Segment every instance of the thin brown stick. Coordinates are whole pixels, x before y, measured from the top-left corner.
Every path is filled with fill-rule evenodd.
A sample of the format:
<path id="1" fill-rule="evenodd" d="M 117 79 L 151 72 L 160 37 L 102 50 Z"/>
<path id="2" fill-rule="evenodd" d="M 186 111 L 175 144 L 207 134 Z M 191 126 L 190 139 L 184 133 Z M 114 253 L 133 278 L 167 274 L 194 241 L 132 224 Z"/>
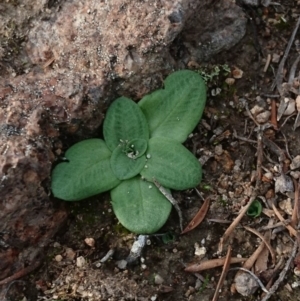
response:
<path id="1" fill-rule="evenodd" d="M 256 197 L 251 197 L 247 205 L 242 208 L 239 214 L 229 227 L 228 227 L 220 241 L 218 248 L 218 253 L 221 253 L 223 249 L 223 245 L 233 231 L 239 223 L 240 221 L 247 211 Z"/>
<path id="2" fill-rule="evenodd" d="M 263 153 L 262 135 L 263 134 L 259 132 L 257 136 L 257 156 L 256 173 L 256 187 L 259 187 L 260 182 L 261 184 L 262 176 L 262 171 Z"/>
<path id="3" fill-rule="evenodd" d="M 243 265 L 243 268 L 250 270 L 253 267 L 255 262 L 260 254 L 264 248 L 265 247 L 265 243 L 262 241 L 260 245 L 259 245 L 255 251 L 247 260 Z"/>
<path id="4" fill-rule="evenodd" d="M 271 104 L 271 120 L 270 122 L 276 130 L 278 129 L 277 116 L 277 110 L 276 103 L 275 99 L 272 99 Z"/>
<path id="5" fill-rule="evenodd" d="M 4 279 L 0 281 L 0 286 L 7 284 L 12 281 L 16 280 L 30 273 L 36 269 L 41 263 L 41 262 L 39 259 L 32 264 L 31 265 L 24 268 L 17 272 L 11 276 Z"/>
<path id="6" fill-rule="evenodd" d="M 254 229 L 251 228 L 247 226 L 244 226 L 245 229 L 253 233 L 259 237 L 264 243 L 269 250 L 271 255 L 273 264 L 275 265 L 276 263 L 276 256 L 275 252 L 269 243 L 265 238 L 264 236 Z"/>
<path id="7" fill-rule="evenodd" d="M 268 54 L 267 57 L 266 62 L 264 67 L 263 72 L 267 72 L 269 66 L 271 61 L 271 54 Z"/>
<path id="8" fill-rule="evenodd" d="M 220 290 L 223 284 L 230 266 L 230 260 L 232 251 L 231 246 L 228 246 L 227 254 L 226 256 L 224 265 L 222 271 L 221 275 L 216 288 L 215 291 L 212 301 L 217 301 L 218 299 Z"/>
<path id="9" fill-rule="evenodd" d="M 289 224 L 287 225 L 283 222 L 285 222 L 285 220 L 275 206 L 273 202 L 272 204 L 272 208 L 274 212 L 280 221 L 282 221 L 285 227 L 289 230 L 290 234 L 291 235 L 292 235 L 297 238 L 297 231 L 290 225 Z"/>
<path id="10" fill-rule="evenodd" d="M 225 258 L 217 258 L 219 259 L 214 259 L 201 262 L 197 264 L 192 264 L 185 268 L 185 271 L 194 273 L 209 269 L 215 268 L 220 266 L 224 265 L 224 264 L 226 260 Z M 230 264 L 241 263 L 246 261 L 248 259 L 246 258 L 237 258 L 235 257 L 230 259 Z"/>

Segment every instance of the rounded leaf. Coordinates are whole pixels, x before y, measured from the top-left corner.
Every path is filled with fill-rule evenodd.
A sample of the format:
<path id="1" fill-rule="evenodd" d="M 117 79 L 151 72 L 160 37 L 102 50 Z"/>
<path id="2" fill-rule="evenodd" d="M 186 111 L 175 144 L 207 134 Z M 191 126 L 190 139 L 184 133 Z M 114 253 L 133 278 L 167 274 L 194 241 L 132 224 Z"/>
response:
<path id="1" fill-rule="evenodd" d="M 150 133 L 150 137 L 167 137 L 180 143 L 184 142 L 196 126 L 201 118 L 205 106 L 206 98 L 206 87 L 202 78 L 198 73 L 188 70 L 182 70 L 173 73 L 167 77 L 164 84 L 164 88 L 147 95 L 140 100 L 139 105 L 148 121 Z"/>
<path id="2" fill-rule="evenodd" d="M 180 143 L 174 141 L 156 137 L 149 140 L 147 152 L 147 162 L 144 168 L 141 172 L 142 176 L 149 181 L 157 180 L 162 186 L 172 189 L 178 190 L 182 190 L 195 187 L 200 183 L 202 176 L 202 169 L 200 164 L 196 157 Z"/>
<path id="3" fill-rule="evenodd" d="M 113 152 L 110 160 L 111 164 L 111 167 L 115 175 L 118 179 L 123 180 L 129 179 L 139 174 L 145 165 L 146 161 L 146 157 L 144 155 L 140 157 L 136 158 L 129 157 L 124 150 L 124 146 L 120 145 Z M 129 155 L 131 155 L 130 152 Z"/>
<path id="4" fill-rule="evenodd" d="M 130 231 L 139 234 L 150 234 L 156 232 L 164 225 L 168 218 L 172 208 L 171 204 L 156 187 L 154 184 L 144 181 L 140 177 L 136 177 L 129 180 L 124 181 L 111 191 L 111 195 L 113 210 L 121 224 Z"/>
<path id="5" fill-rule="evenodd" d="M 104 120 L 103 130 L 104 138 L 109 149 L 113 151 L 120 143 L 127 142 L 134 139 L 144 139 L 147 141 L 149 138 L 149 131 L 147 121 L 140 108 L 135 102 L 125 97 L 120 97 L 113 102 L 110 106 L 107 112 L 106 116 Z"/>
<path id="6" fill-rule="evenodd" d="M 67 161 L 59 164 L 53 169 L 51 186 L 53 194 L 56 197 L 68 201 L 74 201 L 83 199 L 111 189 L 119 184 L 120 182 L 112 171 L 110 164 L 111 153 L 102 139 L 88 139 L 78 143 L 69 148 L 65 154 Z"/>

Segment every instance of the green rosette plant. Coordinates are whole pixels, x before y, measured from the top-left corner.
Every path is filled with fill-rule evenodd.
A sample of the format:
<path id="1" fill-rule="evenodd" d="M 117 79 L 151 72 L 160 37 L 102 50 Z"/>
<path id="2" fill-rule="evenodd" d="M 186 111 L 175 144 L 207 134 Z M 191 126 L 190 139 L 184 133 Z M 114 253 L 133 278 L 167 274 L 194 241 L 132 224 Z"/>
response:
<path id="1" fill-rule="evenodd" d="M 156 186 L 154 182 L 158 183 L 170 193 L 170 189 L 183 190 L 197 186 L 200 182 L 202 177 L 202 171 L 200 163 L 194 155 L 182 145 L 202 117 L 206 99 L 206 87 L 200 75 L 192 71 L 182 70 L 173 73 L 167 77 L 164 83 L 164 88 L 145 96 L 137 103 L 125 97 L 120 97 L 112 103 L 107 112 L 103 126 L 103 133 L 104 139 L 88 139 L 75 144 L 66 151 L 64 161 L 55 166 L 52 173 L 52 192 L 55 197 L 68 201 L 77 201 L 110 190 L 113 210 L 121 224 L 132 232 L 140 234 L 147 234 L 154 233 L 162 227 L 168 218 L 172 205 Z"/>

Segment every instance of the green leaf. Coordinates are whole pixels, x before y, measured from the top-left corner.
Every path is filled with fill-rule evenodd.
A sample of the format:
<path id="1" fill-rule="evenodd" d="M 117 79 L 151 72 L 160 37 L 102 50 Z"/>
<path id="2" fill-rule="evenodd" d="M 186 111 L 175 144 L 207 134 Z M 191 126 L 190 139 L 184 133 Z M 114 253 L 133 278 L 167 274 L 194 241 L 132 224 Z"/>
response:
<path id="1" fill-rule="evenodd" d="M 128 157 L 128 155 L 124 150 L 124 146 L 120 145 L 113 151 L 110 162 L 111 162 L 111 167 L 113 171 L 117 178 L 121 180 L 125 180 L 133 177 L 140 173 L 140 172 L 143 168 L 144 167 L 146 162 L 146 158 L 144 155 L 135 159 L 133 158 Z M 128 154 L 131 155 L 131 153 Z"/>
<path id="2" fill-rule="evenodd" d="M 129 141 L 135 139 L 144 139 L 147 141 L 149 138 L 149 131 L 147 122 L 144 115 L 139 107 L 136 103 L 129 99 L 124 97 L 120 97 L 111 104 L 108 110 L 104 121 L 103 130 L 104 138 L 109 149 L 113 151 L 122 141 L 127 143 Z"/>
<path id="3" fill-rule="evenodd" d="M 121 224 L 130 231 L 140 234 L 149 234 L 158 231 L 165 223 L 170 213 L 172 206 L 170 202 L 164 197 L 154 184 L 144 181 L 140 177 L 136 177 L 129 180 L 124 181 L 118 186 L 111 191 L 111 195 L 113 210 Z"/>
<path id="4" fill-rule="evenodd" d="M 129 158 L 135 159 L 140 157 L 146 152 L 147 146 L 147 141 L 144 139 L 133 139 L 126 143 L 122 143 L 118 145 L 121 146 L 123 146 L 123 151 L 127 156 Z"/>
<path id="5" fill-rule="evenodd" d="M 162 186 L 172 189 L 178 190 L 182 190 L 194 187 L 200 183 L 202 176 L 202 169 L 200 164 L 196 157 L 183 146 L 180 143 L 170 140 L 157 137 L 149 140 L 147 152 L 147 162 L 144 168 L 141 172 L 142 176 L 149 181 L 157 180 Z"/>
<path id="6" fill-rule="evenodd" d="M 147 95 L 138 103 L 148 121 L 150 133 L 150 137 L 167 137 L 180 143 L 184 142 L 196 126 L 201 118 L 205 106 L 206 98 L 206 89 L 205 84 L 200 75 L 192 71 L 186 70 L 182 70 L 173 73 L 166 78 L 164 88 Z"/>
<path id="7" fill-rule="evenodd" d="M 250 206 L 247 212 L 247 215 L 252 217 L 255 218 L 260 216 L 262 211 L 262 205 L 258 200 L 254 200 Z"/>
<path id="8" fill-rule="evenodd" d="M 65 154 L 65 158 L 69 161 L 58 164 L 54 169 L 52 173 L 52 181 L 51 185 L 54 196 L 63 200 L 72 201 L 80 200 L 100 193 L 112 189 L 120 183 L 112 171 L 110 164 L 111 153 L 102 139 L 88 139 L 78 143 L 69 148 Z"/>

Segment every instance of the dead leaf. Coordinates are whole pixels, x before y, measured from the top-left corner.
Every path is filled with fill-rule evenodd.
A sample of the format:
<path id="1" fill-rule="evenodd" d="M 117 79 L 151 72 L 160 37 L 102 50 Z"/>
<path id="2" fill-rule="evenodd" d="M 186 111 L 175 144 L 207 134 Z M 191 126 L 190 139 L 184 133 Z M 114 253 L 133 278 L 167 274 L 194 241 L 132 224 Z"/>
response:
<path id="1" fill-rule="evenodd" d="M 255 270 L 256 274 L 260 274 L 268 269 L 268 264 L 269 250 L 267 246 L 265 245 L 263 249 L 259 255 L 255 263 Z M 270 243 L 271 231 L 267 231 L 264 236 L 265 240 L 269 243 Z M 270 221 L 272 221 L 271 219 Z"/>
<path id="2" fill-rule="evenodd" d="M 198 226 L 203 220 L 206 215 L 209 208 L 209 205 L 210 201 L 208 197 L 204 202 L 197 214 L 195 216 L 185 229 L 180 233 L 183 234 L 184 234 L 192 230 Z"/>
<path id="3" fill-rule="evenodd" d="M 275 184 L 275 192 L 279 192 L 283 193 L 288 192 L 293 192 L 294 190 L 293 182 L 291 178 L 288 176 L 284 174 L 282 174 L 276 179 Z"/>

